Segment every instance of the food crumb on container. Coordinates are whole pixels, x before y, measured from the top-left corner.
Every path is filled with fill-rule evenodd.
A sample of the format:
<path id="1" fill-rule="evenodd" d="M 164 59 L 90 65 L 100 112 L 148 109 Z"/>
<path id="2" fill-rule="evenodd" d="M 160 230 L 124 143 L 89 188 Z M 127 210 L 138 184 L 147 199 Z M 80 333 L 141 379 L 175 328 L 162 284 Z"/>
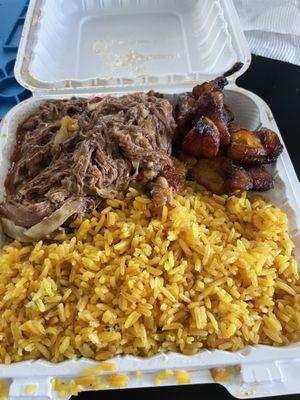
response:
<path id="1" fill-rule="evenodd" d="M 241 367 L 240 365 L 236 365 L 231 367 L 231 371 L 233 375 L 239 375 L 241 371 Z"/>
<path id="2" fill-rule="evenodd" d="M 102 382 L 99 377 L 93 376 L 83 376 L 81 377 L 75 378 L 75 380 L 74 381 L 83 388 L 87 388 L 91 389 L 91 388 L 100 390 L 105 388 L 108 386 L 107 384 Z"/>
<path id="3" fill-rule="evenodd" d="M 176 379 L 177 384 L 189 384 L 190 382 L 190 376 L 188 372 L 184 370 L 178 370 L 174 372 Z"/>
<path id="4" fill-rule="evenodd" d="M 176 379 L 176 383 L 180 385 L 183 384 L 189 384 L 190 382 L 190 376 L 188 372 L 184 370 L 174 370 L 176 371 L 170 370 L 163 370 L 165 371 L 161 371 L 156 375 L 155 379 L 155 383 L 156 385 L 160 385 L 162 381 L 163 381 L 167 380 L 171 378 L 175 378 Z"/>
<path id="5" fill-rule="evenodd" d="M 69 397 L 67 396 L 71 393 L 66 392 L 68 391 L 63 390 L 59 392 L 58 395 L 59 398 L 64 398 Z"/>
<path id="6" fill-rule="evenodd" d="M 169 378 L 174 377 L 174 371 L 170 370 L 163 370 L 165 371 L 161 371 L 156 375 L 155 379 L 155 383 L 156 385 L 160 385 L 161 381 L 171 379 Z"/>
<path id="7" fill-rule="evenodd" d="M 112 387 L 117 387 L 122 388 L 127 386 L 129 381 L 129 379 L 127 375 L 121 374 L 109 374 L 111 375 L 106 375 L 105 378 L 108 384 Z"/>
<path id="8" fill-rule="evenodd" d="M 141 379 L 143 375 L 141 371 L 136 371 L 135 373 L 135 377 L 138 379 Z"/>
<path id="9" fill-rule="evenodd" d="M 58 392 L 58 397 L 63 398 L 73 395 L 77 395 L 78 393 L 88 389 L 101 390 L 108 388 L 109 385 L 107 383 L 100 380 L 100 377 L 92 376 L 80 376 L 76 378 L 72 379 L 67 383 L 59 379 L 52 379 L 52 389 Z"/>
<path id="10" fill-rule="evenodd" d="M 29 384 L 26 389 L 26 393 L 30 395 L 36 392 L 37 388 L 37 385 L 35 384 Z"/>
<path id="11" fill-rule="evenodd" d="M 87 376 L 95 375 L 99 375 L 103 373 L 105 371 L 113 371 L 117 369 L 117 368 L 116 364 L 112 363 L 102 363 L 97 366 L 83 370 L 82 375 Z"/>
<path id="12" fill-rule="evenodd" d="M 211 375 L 214 381 L 217 382 L 229 382 L 231 377 L 231 372 L 230 367 L 223 367 L 219 368 L 214 368 L 210 369 Z"/>
<path id="13" fill-rule="evenodd" d="M 52 379 L 52 389 L 58 392 L 58 397 L 63 398 L 67 397 L 71 395 L 76 395 L 80 392 L 89 389 L 102 390 L 108 388 L 109 386 L 114 387 L 123 387 L 127 386 L 128 381 L 128 377 L 126 375 L 118 374 L 112 374 L 105 376 L 106 382 L 103 382 L 100 377 L 95 375 L 101 375 L 105 371 L 112 371 L 117 369 L 116 365 L 112 363 L 106 363 L 104 362 L 93 368 L 88 368 L 82 371 L 82 375 L 76 378 L 72 379 L 67 383 L 59 379 Z"/>

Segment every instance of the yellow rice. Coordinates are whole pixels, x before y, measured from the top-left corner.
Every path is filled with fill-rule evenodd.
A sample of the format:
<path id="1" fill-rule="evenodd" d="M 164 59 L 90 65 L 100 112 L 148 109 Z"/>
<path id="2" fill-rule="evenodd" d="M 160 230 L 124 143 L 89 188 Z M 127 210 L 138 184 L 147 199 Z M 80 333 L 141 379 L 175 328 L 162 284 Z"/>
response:
<path id="1" fill-rule="evenodd" d="M 157 372 L 155 379 L 155 383 L 156 385 L 160 385 L 163 381 L 166 381 L 172 378 L 176 378 L 176 383 L 180 385 L 183 384 L 189 384 L 190 382 L 190 377 L 188 372 L 184 370 L 165 370 L 158 373 Z"/>
<path id="2" fill-rule="evenodd" d="M 8 394 L 9 382 L 5 380 L 0 380 L 0 399 L 2 400 L 6 400 L 8 398 Z"/>
<path id="3" fill-rule="evenodd" d="M 72 379 L 68 382 L 64 382 L 59 379 L 52 379 L 52 389 L 58 392 L 58 397 L 63 398 L 68 397 L 72 395 L 75 396 L 79 393 L 87 389 L 94 390 L 102 390 L 108 388 L 109 384 L 105 382 L 99 377 L 93 376 L 88 377 L 80 377 Z"/>
<path id="4" fill-rule="evenodd" d="M 69 380 L 70 381 L 65 381 L 56 378 L 52 379 L 52 389 L 58 392 L 58 397 L 63 398 L 75 395 L 87 389 L 92 389 L 101 390 L 114 387 L 119 388 L 126 387 L 129 382 L 129 378 L 127 375 L 118 373 L 110 374 L 103 376 L 99 376 L 105 371 L 116 369 L 116 364 L 110 364 L 113 368 L 106 369 L 103 363 L 95 367 L 87 369 L 83 371 L 83 375 Z M 185 370 L 163 370 L 156 374 L 155 379 L 155 384 L 158 385 L 165 381 L 175 378 L 175 381 L 178 385 L 190 383 L 190 374 Z M 27 393 L 29 393 L 29 387 L 32 394 L 36 389 L 36 385 L 29 385 L 27 388 Z M 136 371 L 135 374 L 136 379 L 141 379 L 143 375 L 141 371 Z"/>
<path id="5" fill-rule="evenodd" d="M 293 245 L 288 235 L 288 222 L 285 214 L 259 197 L 246 193 L 229 196 L 217 196 L 190 186 L 182 193 L 175 196 L 173 208 L 164 207 L 162 211 L 157 210 L 150 198 L 132 189 L 124 196 L 108 201 L 105 209 L 73 224 L 74 232 L 70 234 L 59 234 L 54 241 L 26 245 L 15 242 L 5 245 L 0 258 L 0 362 L 9 363 L 29 359 L 45 358 L 54 362 L 82 357 L 103 361 L 119 354 L 150 356 L 159 352 L 178 351 L 191 356 L 205 347 L 236 351 L 248 344 L 282 345 L 300 340 L 300 291 L 297 264 L 292 254 Z M 110 385 L 120 381 L 112 376 Z"/>
<path id="6" fill-rule="evenodd" d="M 156 374 L 155 380 L 155 384 L 158 385 L 160 385 L 162 381 L 168 380 L 169 379 L 173 377 L 174 377 L 174 371 L 172 370 L 163 370 L 165 371 L 160 371 L 160 372 Z"/>
<path id="7" fill-rule="evenodd" d="M 135 374 L 136 379 L 141 379 L 143 375 L 141 371 L 136 371 Z"/>
<path id="8" fill-rule="evenodd" d="M 184 370 L 178 370 L 173 372 L 176 378 L 176 383 L 179 384 L 189 384 L 190 382 L 190 376 L 188 372 Z"/>

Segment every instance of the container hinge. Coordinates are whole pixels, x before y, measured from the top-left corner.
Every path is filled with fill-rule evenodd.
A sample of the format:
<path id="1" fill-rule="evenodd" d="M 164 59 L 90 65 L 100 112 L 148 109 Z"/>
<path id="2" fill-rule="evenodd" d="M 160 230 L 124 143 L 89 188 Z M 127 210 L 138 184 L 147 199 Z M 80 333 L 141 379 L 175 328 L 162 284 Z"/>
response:
<path id="1" fill-rule="evenodd" d="M 40 400 L 51 400 L 51 377 L 41 378 L 28 377 L 26 378 L 14 378 L 10 386 L 9 391 L 9 400 L 27 400 L 31 399 Z"/>
<path id="2" fill-rule="evenodd" d="M 260 363 L 258 364 L 249 364 L 241 366 L 241 376 L 244 383 L 256 383 L 267 382 L 282 381 L 282 375 L 280 370 L 275 363 Z"/>

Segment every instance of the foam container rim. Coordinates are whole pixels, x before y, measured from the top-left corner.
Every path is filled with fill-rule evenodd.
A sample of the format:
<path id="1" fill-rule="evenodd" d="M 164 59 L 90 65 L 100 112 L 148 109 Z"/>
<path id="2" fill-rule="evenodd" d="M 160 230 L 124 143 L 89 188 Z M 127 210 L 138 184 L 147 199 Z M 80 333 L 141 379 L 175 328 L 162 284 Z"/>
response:
<path id="1" fill-rule="evenodd" d="M 230 381 L 221 383 L 236 398 L 258 397 L 297 393 L 300 393 L 300 382 L 297 378 L 300 374 L 300 342 L 283 347 L 257 346 L 249 346 L 236 353 L 216 350 L 204 350 L 193 356 L 186 356 L 176 353 L 160 354 L 148 359 L 129 356 L 115 358 L 111 361 L 117 363 L 118 371 L 130 375 L 129 388 L 154 386 L 154 379 L 157 372 L 166 369 L 187 369 L 190 373 L 192 383 L 213 383 L 209 368 L 240 365 L 242 371 Z M 131 85 L 101 86 L 96 79 L 95 85 L 84 84 L 79 87 L 70 83 L 48 89 L 31 83 L 24 69 L 24 63 L 29 56 L 28 39 L 39 20 L 36 7 L 42 0 L 32 0 L 24 26 L 15 71 L 16 77 L 21 84 L 33 91 L 34 96 L 13 107 L 3 119 L 0 128 L 0 153 L 1 165 L 7 165 L 0 170 L 0 184 L 2 188 L 10 155 L 14 144 L 12 133 L 27 113 L 35 107 L 38 102 L 51 98 L 99 95 L 109 93 L 116 95 L 126 92 L 149 90 L 149 83 Z M 83 359 L 75 361 L 67 361 L 55 364 L 41 360 L 21 362 L 9 365 L 0 365 L 0 378 L 9 380 L 10 384 L 9 395 L 11 399 L 33 398 L 38 399 L 49 399 L 57 398 L 58 394 L 51 389 L 51 378 L 56 377 L 73 377 L 79 375 L 85 367 L 95 365 L 94 361 Z M 269 198 L 276 204 L 282 204 L 284 210 L 289 214 L 292 225 L 291 234 L 296 244 L 296 253 L 300 251 L 299 229 L 300 225 L 300 185 L 286 148 L 283 152 L 279 158 L 275 172 L 279 185 L 278 193 L 273 191 Z M 228 88 L 228 99 L 240 96 L 241 106 L 250 107 L 245 116 L 254 121 L 254 114 L 258 113 L 260 119 L 264 125 L 276 131 L 282 139 L 271 111 L 264 101 L 254 94 L 236 86 L 234 77 Z M 236 26 L 233 34 L 244 56 L 245 67 L 243 71 L 250 65 L 250 54 L 231 0 L 215 0 L 227 9 L 227 15 Z M 195 80 L 191 79 L 187 81 L 183 80 L 178 84 L 167 85 L 158 81 L 153 84 L 153 89 L 168 93 L 171 95 L 190 90 Z M 37 391 L 31 395 L 26 394 L 26 386 L 32 383 L 37 384 Z M 143 371 L 142 379 L 136 379 L 133 373 L 137 370 Z M 165 385 L 175 384 L 169 380 Z M 203 75 L 203 80 L 208 77 Z M 300 257 L 296 254 L 299 262 Z"/>

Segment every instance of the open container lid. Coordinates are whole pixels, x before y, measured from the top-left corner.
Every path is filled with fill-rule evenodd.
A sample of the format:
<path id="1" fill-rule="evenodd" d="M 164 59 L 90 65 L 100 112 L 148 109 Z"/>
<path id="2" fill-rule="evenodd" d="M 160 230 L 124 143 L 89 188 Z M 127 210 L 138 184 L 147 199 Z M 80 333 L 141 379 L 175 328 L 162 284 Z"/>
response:
<path id="1" fill-rule="evenodd" d="M 19 83 L 36 94 L 51 95 L 62 93 L 116 92 L 142 90 L 160 87 L 169 92 L 215 77 L 227 70 L 238 60 L 244 63 L 244 67 L 229 79 L 233 81 L 247 69 L 251 60 L 250 52 L 239 22 L 232 0 L 101 0 L 55 0 L 31 0 L 21 40 L 15 68 L 15 76 Z"/>

